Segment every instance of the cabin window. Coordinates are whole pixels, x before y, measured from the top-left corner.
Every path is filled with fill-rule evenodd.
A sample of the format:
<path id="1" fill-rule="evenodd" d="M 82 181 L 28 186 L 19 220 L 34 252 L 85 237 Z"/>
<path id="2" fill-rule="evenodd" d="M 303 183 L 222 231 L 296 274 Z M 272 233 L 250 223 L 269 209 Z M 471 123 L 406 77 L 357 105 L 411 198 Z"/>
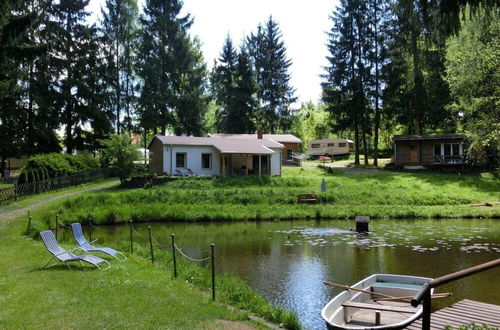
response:
<path id="1" fill-rule="evenodd" d="M 292 160 L 293 158 L 293 149 L 289 148 L 287 148 L 287 160 Z"/>
<path id="2" fill-rule="evenodd" d="M 328 143 L 327 146 L 330 147 L 334 147 L 335 144 L 333 143 Z"/>
<path id="3" fill-rule="evenodd" d="M 463 144 L 459 143 L 443 143 L 439 144 L 435 144 L 434 147 L 434 153 L 435 155 L 446 156 L 458 156 L 463 154 Z"/>
<path id="4" fill-rule="evenodd" d="M 212 158 L 212 154 L 210 153 L 204 153 L 201 155 L 202 169 L 211 169 Z"/>
<path id="5" fill-rule="evenodd" d="M 311 144 L 311 148 L 320 148 L 320 144 Z"/>
<path id="6" fill-rule="evenodd" d="M 354 152 L 354 143 L 350 142 L 349 143 L 349 150 L 350 152 Z"/>
<path id="7" fill-rule="evenodd" d="M 186 165 L 187 156 L 186 153 L 176 153 L 176 167 L 179 168 L 184 168 L 188 167 Z"/>
<path id="8" fill-rule="evenodd" d="M 346 143 L 339 143 L 339 148 L 345 148 L 346 147 Z"/>

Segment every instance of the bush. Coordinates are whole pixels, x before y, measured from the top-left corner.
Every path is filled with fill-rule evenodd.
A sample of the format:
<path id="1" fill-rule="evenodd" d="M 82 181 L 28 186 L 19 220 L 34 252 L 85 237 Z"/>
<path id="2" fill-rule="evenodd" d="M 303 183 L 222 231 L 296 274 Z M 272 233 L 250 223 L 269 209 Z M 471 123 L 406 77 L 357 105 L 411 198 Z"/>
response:
<path id="1" fill-rule="evenodd" d="M 82 154 L 74 156 L 67 154 L 51 153 L 49 154 L 42 154 L 33 156 L 29 158 L 26 164 L 22 169 L 19 178 L 18 183 L 23 183 L 36 181 L 56 177 L 64 176 L 94 170 L 99 168 L 99 162 L 89 154 Z"/>

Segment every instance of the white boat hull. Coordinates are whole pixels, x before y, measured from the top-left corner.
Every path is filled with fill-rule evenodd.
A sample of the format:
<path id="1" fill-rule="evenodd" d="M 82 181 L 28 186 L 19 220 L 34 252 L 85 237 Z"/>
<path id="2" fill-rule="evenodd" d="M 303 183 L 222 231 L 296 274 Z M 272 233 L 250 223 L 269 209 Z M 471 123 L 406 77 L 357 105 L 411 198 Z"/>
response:
<path id="1" fill-rule="evenodd" d="M 422 313 L 422 306 L 412 307 L 409 302 L 405 302 L 390 300 L 376 300 L 382 296 L 349 290 L 346 290 L 335 297 L 329 302 L 325 306 L 322 311 L 322 316 L 326 323 L 328 329 L 344 329 L 355 330 L 378 329 L 401 329 L 414 321 L 420 317 Z M 365 290 L 396 297 L 413 296 L 419 291 L 423 284 L 431 280 L 431 278 L 401 275 L 381 274 L 374 274 L 351 286 L 351 288 Z"/>

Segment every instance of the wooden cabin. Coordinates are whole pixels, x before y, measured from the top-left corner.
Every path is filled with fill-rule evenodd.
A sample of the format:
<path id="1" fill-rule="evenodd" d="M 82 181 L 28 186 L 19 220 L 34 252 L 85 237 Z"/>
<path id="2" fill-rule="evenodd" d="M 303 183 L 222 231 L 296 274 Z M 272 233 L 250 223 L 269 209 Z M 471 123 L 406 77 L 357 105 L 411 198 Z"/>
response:
<path id="1" fill-rule="evenodd" d="M 342 155 L 348 155 L 354 151 L 354 144 L 352 140 L 344 139 L 321 139 L 309 142 L 308 147 L 307 153 L 308 157 L 316 157 L 325 155 L 329 156 Z"/>
<path id="2" fill-rule="evenodd" d="M 461 165 L 465 164 L 465 154 L 464 143 L 466 136 L 462 134 L 435 134 L 431 135 L 402 135 L 394 136 L 394 162 L 396 165 L 413 166 L 432 166 L 455 165 Z"/>

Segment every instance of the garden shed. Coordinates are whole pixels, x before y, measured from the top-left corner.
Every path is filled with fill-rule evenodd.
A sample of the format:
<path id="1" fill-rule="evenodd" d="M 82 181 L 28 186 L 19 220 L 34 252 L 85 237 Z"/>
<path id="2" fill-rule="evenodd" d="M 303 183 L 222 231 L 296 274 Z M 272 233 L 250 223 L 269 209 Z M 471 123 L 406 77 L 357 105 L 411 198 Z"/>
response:
<path id="1" fill-rule="evenodd" d="M 466 135 L 455 133 L 457 134 L 441 134 L 419 135 L 398 135 L 393 137 L 394 145 L 394 162 L 397 165 L 412 166 L 432 166 L 455 165 L 463 165 L 465 162 L 465 151 L 464 144 Z"/>

